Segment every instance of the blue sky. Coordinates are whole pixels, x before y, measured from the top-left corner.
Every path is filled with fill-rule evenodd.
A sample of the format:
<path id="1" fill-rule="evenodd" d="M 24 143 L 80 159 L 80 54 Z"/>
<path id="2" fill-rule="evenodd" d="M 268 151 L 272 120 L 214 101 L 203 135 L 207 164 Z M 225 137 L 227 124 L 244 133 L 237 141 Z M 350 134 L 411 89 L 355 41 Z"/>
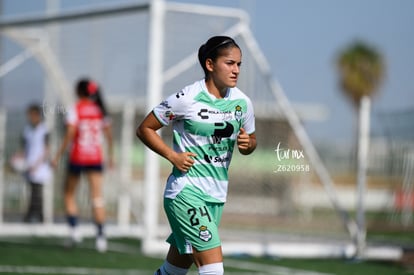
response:
<path id="1" fill-rule="evenodd" d="M 387 68 L 385 79 L 373 101 L 372 119 L 374 132 L 381 131 L 383 124 L 377 115 L 382 112 L 390 112 L 414 108 L 414 30 L 413 26 L 414 10 L 414 1 L 408 0 L 310 0 L 214 0 L 208 1 L 194 0 L 176 1 L 178 2 L 199 3 L 231 7 L 238 7 L 247 9 L 251 17 L 253 31 L 272 68 L 274 77 L 280 82 L 290 100 L 299 103 L 315 103 L 324 105 L 328 110 L 330 115 L 327 120 L 319 122 L 309 122 L 306 126 L 312 138 L 317 141 L 332 140 L 350 140 L 354 137 L 355 111 L 339 89 L 335 62 L 336 55 L 341 49 L 357 39 L 362 40 L 375 47 L 383 54 Z M 20 0 L 5 0 L 3 13 L 9 15 L 30 12 L 44 12 L 45 1 L 41 0 L 26 1 Z M 61 0 L 63 8 L 102 2 L 116 3 L 116 0 Z"/>

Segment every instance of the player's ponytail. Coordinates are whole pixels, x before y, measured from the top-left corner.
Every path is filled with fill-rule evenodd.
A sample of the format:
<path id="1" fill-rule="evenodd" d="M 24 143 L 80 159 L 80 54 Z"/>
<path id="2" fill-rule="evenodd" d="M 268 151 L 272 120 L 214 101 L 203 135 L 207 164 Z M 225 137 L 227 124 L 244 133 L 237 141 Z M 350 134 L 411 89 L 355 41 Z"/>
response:
<path id="1" fill-rule="evenodd" d="M 99 86 L 96 86 L 96 90 L 90 94 L 90 98 L 96 102 L 96 103 L 100 108 L 104 116 L 106 117 L 108 113 L 106 107 L 105 103 L 104 102 L 101 90 Z"/>
<path id="2" fill-rule="evenodd" d="M 241 48 L 238 45 L 232 38 L 225 36 L 214 36 L 209 39 L 206 43 L 200 46 L 198 53 L 198 58 L 201 66 L 205 74 L 205 78 L 208 79 L 209 71 L 207 70 L 206 63 L 207 59 L 211 59 L 213 62 L 222 54 L 221 50 L 235 47 L 239 49 Z"/>

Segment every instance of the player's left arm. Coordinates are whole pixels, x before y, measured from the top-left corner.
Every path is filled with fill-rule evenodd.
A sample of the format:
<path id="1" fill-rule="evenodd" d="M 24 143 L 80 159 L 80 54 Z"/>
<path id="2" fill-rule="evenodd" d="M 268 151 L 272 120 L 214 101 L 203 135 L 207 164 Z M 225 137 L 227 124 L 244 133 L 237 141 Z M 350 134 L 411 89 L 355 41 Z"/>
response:
<path id="1" fill-rule="evenodd" d="M 238 149 L 241 154 L 246 155 L 251 154 L 255 149 L 257 145 L 256 137 L 255 133 L 249 134 L 248 134 L 244 128 L 240 128 L 240 131 L 237 137 L 237 143 Z"/>
<path id="2" fill-rule="evenodd" d="M 111 168 L 113 168 L 114 164 L 114 156 L 113 143 L 112 124 L 108 122 L 109 123 L 106 123 L 103 129 L 103 132 L 107 143 L 108 157 L 108 166 Z"/>
<path id="3" fill-rule="evenodd" d="M 251 154 L 256 148 L 257 144 L 255 132 L 255 119 L 253 106 L 251 101 L 247 98 L 246 100 L 247 110 L 244 114 L 243 124 L 241 125 L 237 139 L 237 143 L 238 149 L 241 154 L 246 155 Z"/>

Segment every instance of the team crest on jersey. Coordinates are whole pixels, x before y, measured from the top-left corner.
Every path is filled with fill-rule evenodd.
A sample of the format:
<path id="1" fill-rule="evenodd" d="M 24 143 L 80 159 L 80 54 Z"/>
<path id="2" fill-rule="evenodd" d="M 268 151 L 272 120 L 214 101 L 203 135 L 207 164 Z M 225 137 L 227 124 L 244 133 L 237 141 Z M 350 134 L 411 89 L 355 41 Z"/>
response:
<path id="1" fill-rule="evenodd" d="M 239 105 L 238 104 L 235 108 L 235 117 L 237 121 L 240 121 L 242 117 L 242 107 Z"/>
<path id="2" fill-rule="evenodd" d="M 207 228 L 207 226 L 204 226 L 204 225 L 199 228 L 200 232 L 199 230 L 199 235 L 200 239 L 206 242 L 210 241 L 212 239 L 212 235 L 210 231 Z"/>

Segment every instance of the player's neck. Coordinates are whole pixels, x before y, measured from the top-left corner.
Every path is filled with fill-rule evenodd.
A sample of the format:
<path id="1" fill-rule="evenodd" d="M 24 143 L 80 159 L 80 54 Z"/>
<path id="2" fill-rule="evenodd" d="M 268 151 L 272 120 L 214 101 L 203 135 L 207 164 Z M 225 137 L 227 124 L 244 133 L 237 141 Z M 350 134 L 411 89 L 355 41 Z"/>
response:
<path id="1" fill-rule="evenodd" d="M 212 79 L 207 79 L 205 82 L 208 92 L 217 98 L 223 98 L 227 95 L 228 87 L 218 87 Z"/>
<path id="2" fill-rule="evenodd" d="M 40 125 L 41 121 L 35 121 L 37 122 L 32 122 L 29 124 L 32 128 L 36 128 Z"/>
<path id="3" fill-rule="evenodd" d="M 88 97 L 79 97 L 78 101 L 79 100 L 81 102 L 86 102 L 93 101 Z"/>

